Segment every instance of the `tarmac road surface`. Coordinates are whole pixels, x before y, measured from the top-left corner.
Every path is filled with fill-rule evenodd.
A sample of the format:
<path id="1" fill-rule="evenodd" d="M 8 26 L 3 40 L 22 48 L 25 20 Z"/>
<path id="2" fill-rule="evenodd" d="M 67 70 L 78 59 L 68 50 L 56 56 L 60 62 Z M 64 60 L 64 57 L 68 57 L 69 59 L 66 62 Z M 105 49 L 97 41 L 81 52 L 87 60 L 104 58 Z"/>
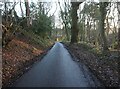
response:
<path id="1" fill-rule="evenodd" d="M 73 61 L 73 60 L 71 56 L 68 51 L 64 48 L 63 44 L 57 42 L 43 59 L 34 64 L 32 68 L 22 76 L 14 83 L 13 87 L 95 87 L 100 86 L 100 82 L 95 78 L 93 76 L 90 72 L 86 70 L 85 66 L 81 65 L 83 64 L 79 65 L 77 62 Z"/>

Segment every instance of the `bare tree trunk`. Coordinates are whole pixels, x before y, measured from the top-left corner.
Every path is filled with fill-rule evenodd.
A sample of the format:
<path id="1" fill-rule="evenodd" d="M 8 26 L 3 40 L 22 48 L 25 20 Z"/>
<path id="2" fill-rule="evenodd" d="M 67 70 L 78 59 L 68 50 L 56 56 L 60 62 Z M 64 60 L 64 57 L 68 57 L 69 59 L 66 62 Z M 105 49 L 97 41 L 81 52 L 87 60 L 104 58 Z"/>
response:
<path id="1" fill-rule="evenodd" d="M 1 13 L 2 11 L 0 7 L 0 43 L 2 40 L 2 17 Z M 1 42 L 0 45 L 2 44 Z"/>
<path id="2" fill-rule="evenodd" d="M 26 11 L 27 23 L 28 28 L 30 25 L 30 13 L 29 4 L 28 0 L 25 0 L 25 5 Z"/>
<path id="3" fill-rule="evenodd" d="M 114 26 L 112 33 L 113 33 L 113 37 L 112 42 L 113 43 L 112 47 L 113 49 L 116 48 L 115 42 L 119 39 L 115 36 L 119 33 L 117 33 L 118 28 L 117 30 L 115 23 L 116 23 L 116 21 L 113 17 L 112 22 L 113 20 L 113 28 Z M 114 8 L 112 13 L 113 15 L 114 18 L 115 16 L 115 12 L 114 12 L 116 8 L 116 3 L 113 3 Z M 116 38 L 117 38 L 117 39 L 116 40 Z"/>
<path id="4" fill-rule="evenodd" d="M 110 28 L 108 20 L 108 16 L 107 15 L 106 20 L 107 30 L 106 28 L 107 32 L 106 31 L 108 37 L 109 33 Z"/>
<path id="5" fill-rule="evenodd" d="M 98 31 L 97 29 L 99 29 L 99 25 L 98 26 L 99 22 L 97 19 L 96 24 L 96 32 L 95 43 L 96 48 L 99 49 L 99 39 L 98 41 L 99 35 L 99 30 Z M 94 26 L 95 26 L 95 25 L 94 24 Z"/>
<path id="6" fill-rule="evenodd" d="M 72 6 L 72 15 L 71 13 L 72 20 L 71 33 L 71 43 L 77 43 L 78 41 L 78 33 L 79 31 L 77 23 L 78 22 L 77 11 L 79 7 L 79 4 L 82 2 L 71 2 Z"/>
<path id="7" fill-rule="evenodd" d="M 109 51 L 108 50 L 108 46 L 106 37 L 105 32 L 105 27 L 104 29 L 105 25 L 104 21 L 105 23 L 106 11 L 105 9 L 106 7 L 104 2 L 100 2 L 100 11 L 101 15 L 99 16 L 101 16 L 100 21 L 100 28 L 101 26 L 100 31 L 102 32 L 100 32 L 103 43 L 102 44 L 103 48 L 103 52 Z"/>
<path id="8" fill-rule="evenodd" d="M 120 51 L 120 2 L 117 2 L 118 14 L 118 27 L 119 25 L 118 30 L 118 48 Z"/>
<path id="9" fill-rule="evenodd" d="M 69 41 L 69 37 L 67 25 L 65 23 L 65 29 L 67 41 Z"/>
<path id="10" fill-rule="evenodd" d="M 20 7 L 22 15 L 23 18 L 24 16 L 23 11 L 21 3 L 22 3 L 21 0 L 20 1 Z"/>
<path id="11" fill-rule="evenodd" d="M 90 33 L 91 25 L 91 21 L 90 16 L 88 16 L 87 23 L 87 31 L 86 29 L 87 33 L 86 40 L 88 43 L 91 42 L 90 39 Z"/>

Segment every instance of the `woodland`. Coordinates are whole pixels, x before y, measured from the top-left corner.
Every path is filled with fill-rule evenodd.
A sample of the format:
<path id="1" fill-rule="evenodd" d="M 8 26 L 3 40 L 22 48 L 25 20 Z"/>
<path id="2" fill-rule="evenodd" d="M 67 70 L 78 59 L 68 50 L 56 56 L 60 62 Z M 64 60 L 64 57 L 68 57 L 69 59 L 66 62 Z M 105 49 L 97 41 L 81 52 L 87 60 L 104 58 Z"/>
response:
<path id="1" fill-rule="evenodd" d="M 119 86 L 119 61 L 120 43 L 120 2 L 103 2 L 100 0 L 97 2 L 94 0 L 81 0 L 81 2 L 74 2 L 71 0 L 67 0 L 52 2 L 31 2 L 27 0 L 16 2 L 11 2 L 10 0 L 6 0 L 0 4 L 1 7 L 0 11 L 1 25 L 1 30 L 2 36 L 0 39 L 1 43 L 2 57 L 2 86 L 9 86 L 21 75 L 27 70 L 28 70 L 33 63 L 37 61 L 42 59 L 42 58 L 47 52 L 47 51 L 51 49 L 55 42 L 59 42 L 63 43 L 70 53 L 78 58 L 78 62 L 83 62 L 102 82 L 105 86 L 110 87 L 115 86 L 113 87 Z M 58 20 L 56 23 L 56 12 L 59 7 L 58 16 Z M 50 12 L 53 7 L 54 2 L 55 9 L 51 14 Z M 19 13 L 16 9 L 17 5 L 20 8 Z M 59 23 L 59 26 L 55 25 Z"/>

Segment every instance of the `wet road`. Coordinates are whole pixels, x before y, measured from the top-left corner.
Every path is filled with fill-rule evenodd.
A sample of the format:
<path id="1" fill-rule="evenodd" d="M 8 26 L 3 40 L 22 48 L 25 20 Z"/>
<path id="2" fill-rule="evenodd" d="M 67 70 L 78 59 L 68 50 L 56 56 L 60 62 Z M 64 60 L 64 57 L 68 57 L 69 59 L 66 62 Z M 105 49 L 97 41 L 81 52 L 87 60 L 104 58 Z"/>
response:
<path id="1" fill-rule="evenodd" d="M 53 47 L 44 58 L 40 61 L 39 61 L 35 64 L 33 66 L 29 71 L 22 76 L 14 83 L 14 87 L 95 87 L 96 85 L 96 81 L 91 78 L 91 76 L 87 77 L 89 74 L 87 71 L 83 70 L 82 65 L 81 67 L 74 61 L 72 59 L 69 53 L 68 52 L 61 43 L 56 43 Z"/>

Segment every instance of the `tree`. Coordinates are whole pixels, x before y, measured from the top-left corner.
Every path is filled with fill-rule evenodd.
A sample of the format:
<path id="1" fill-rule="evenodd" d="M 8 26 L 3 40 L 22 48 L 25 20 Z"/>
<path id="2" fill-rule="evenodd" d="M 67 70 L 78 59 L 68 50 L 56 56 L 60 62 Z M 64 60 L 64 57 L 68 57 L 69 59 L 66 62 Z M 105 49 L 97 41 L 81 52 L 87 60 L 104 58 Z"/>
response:
<path id="1" fill-rule="evenodd" d="M 118 30 L 118 49 L 120 49 L 120 2 L 117 2 L 118 14 L 118 27 L 119 25 Z"/>
<path id="2" fill-rule="evenodd" d="M 103 51 L 104 52 L 108 51 L 108 46 L 106 37 L 105 32 L 105 20 L 107 12 L 106 6 L 107 7 L 109 3 L 107 2 L 100 2 L 100 31 L 101 37 L 103 44 L 102 43 Z"/>
<path id="3" fill-rule="evenodd" d="M 35 33 L 35 34 L 40 36 L 40 37 L 44 39 L 50 36 L 51 32 L 51 31 L 53 28 L 53 24 L 51 23 L 53 23 L 52 19 L 54 19 L 50 16 L 47 15 L 49 14 L 47 14 L 49 10 L 46 10 L 48 9 L 44 6 L 48 4 L 47 2 L 40 2 L 36 5 L 35 6 L 33 2 L 31 6 L 30 10 L 31 8 L 31 13 L 29 14 L 33 15 L 34 19 L 33 18 L 31 29 L 30 30 Z"/>
<path id="4" fill-rule="evenodd" d="M 16 2 L 12 3 L 8 2 L 4 2 L 4 8 L 2 16 L 2 46 L 5 47 L 7 46 L 10 41 L 14 38 L 16 29 L 15 30 L 15 26 L 17 23 L 15 19 L 15 15 L 16 16 L 14 12 L 14 15 L 12 12 L 14 11 L 15 12 L 15 7 L 17 3 Z"/>
<path id="5" fill-rule="evenodd" d="M 98 48 L 99 42 L 100 44 L 99 40 L 99 36 L 100 32 L 99 31 L 99 26 L 98 28 L 99 24 L 100 16 L 99 6 L 97 2 L 86 2 L 85 1 L 84 6 L 82 10 L 83 11 L 80 11 L 79 15 L 80 17 L 79 22 L 79 26 L 80 30 L 79 33 L 80 37 L 80 41 L 81 41 L 93 44 L 94 45 Z M 81 24 L 82 22 L 83 26 L 81 26 Z M 81 29 L 82 28 L 84 29 Z"/>
<path id="6" fill-rule="evenodd" d="M 21 14 L 23 18 L 24 16 L 22 6 L 21 2 L 22 4 L 21 0 L 20 0 L 20 4 Z"/>
<path id="7" fill-rule="evenodd" d="M 66 1 L 64 0 L 64 6 L 63 6 L 61 7 L 60 2 L 58 2 L 60 7 L 60 17 L 62 20 L 63 27 L 65 31 L 66 35 L 66 38 L 68 42 L 70 39 L 70 35 L 71 21 L 71 16 L 70 15 L 71 7 L 69 3 L 69 1 Z M 63 7 L 63 10 L 62 8 Z"/>
<path id="8" fill-rule="evenodd" d="M 77 43 L 78 41 L 78 31 L 79 33 L 78 24 L 77 26 L 78 20 L 77 11 L 79 7 L 79 5 L 83 2 L 71 2 L 72 6 L 71 5 L 72 9 L 71 18 L 72 18 L 71 29 L 71 43 Z"/>
<path id="9" fill-rule="evenodd" d="M 25 0 L 25 5 L 26 11 L 27 23 L 28 28 L 30 25 L 30 13 L 29 4 L 28 0 Z"/>

